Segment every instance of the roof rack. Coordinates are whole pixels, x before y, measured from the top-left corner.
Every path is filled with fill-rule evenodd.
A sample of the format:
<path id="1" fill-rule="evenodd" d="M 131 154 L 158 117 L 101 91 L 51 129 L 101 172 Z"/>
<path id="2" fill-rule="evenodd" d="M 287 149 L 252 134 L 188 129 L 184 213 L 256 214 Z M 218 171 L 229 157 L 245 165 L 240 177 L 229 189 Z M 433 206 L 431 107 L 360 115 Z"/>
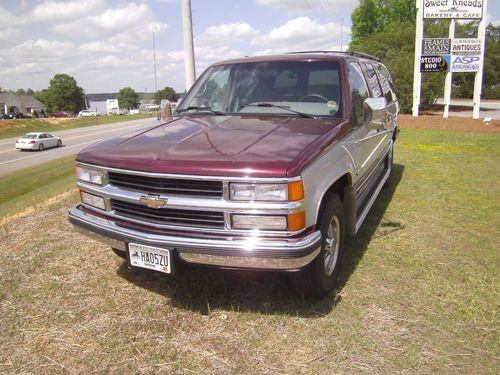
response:
<path id="1" fill-rule="evenodd" d="M 381 60 L 378 58 L 374 56 L 365 53 L 354 51 L 343 51 L 323 50 L 320 50 L 316 51 L 300 51 L 290 52 L 286 54 L 297 54 L 318 53 L 322 53 L 329 54 L 327 53 L 338 54 L 345 54 L 362 58 L 373 60 L 380 62 Z"/>

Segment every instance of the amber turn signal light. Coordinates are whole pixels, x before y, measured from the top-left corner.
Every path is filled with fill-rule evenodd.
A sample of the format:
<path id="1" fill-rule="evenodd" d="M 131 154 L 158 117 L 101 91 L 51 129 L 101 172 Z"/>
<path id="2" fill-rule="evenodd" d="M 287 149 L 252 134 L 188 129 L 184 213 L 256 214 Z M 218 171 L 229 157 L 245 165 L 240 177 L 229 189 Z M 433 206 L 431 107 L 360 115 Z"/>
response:
<path id="1" fill-rule="evenodd" d="M 296 201 L 300 200 L 304 198 L 304 190 L 302 181 L 300 180 L 301 181 L 296 181 L 288 183 L 288 200 L 291 201 Z"/>
<path id="2" fill-rule="evenodd" d="M 301 230 L 305 228 L 305 211 L 295 213 L 291 214 L 288 215 L 288 231 L 297 231 Z"/>

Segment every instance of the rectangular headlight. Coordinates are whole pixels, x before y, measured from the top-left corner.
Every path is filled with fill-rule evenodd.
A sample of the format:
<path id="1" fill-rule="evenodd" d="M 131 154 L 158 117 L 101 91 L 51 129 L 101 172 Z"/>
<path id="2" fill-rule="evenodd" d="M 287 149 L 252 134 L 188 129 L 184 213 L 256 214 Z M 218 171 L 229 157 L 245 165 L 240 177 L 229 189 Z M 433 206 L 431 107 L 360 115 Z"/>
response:
<path id="1" fill-rule="evenodd" d="M 287 230 L 287 216 L 270 216 L 248 215 L 243 215 L 233 214 L 232 217 L 232 225 L 233 229 L 248 229 L 271 230 Z"/>
<path id="2" fill-rule="evenodd" d="M 238 201 L 286 201 L 288 198 L 288 184 L 260 184 L 238 183 L 230 183 L 230 199 Z"/>
<path id="3" fill-rule="evenodd" d="M 107 172 L 103 171 L 82 166 L 78 166 L 77 165 L 76 170 L 77 179 L 83 181 L 92 183 L 97 185 L 101 185 L 101 187 L 104 183 L 104 177 L 106 173 Z"/>
<path id="4" fill-rule="evenodd" d="M 105 201 L 103 197 L 101 197 L 81 191 L 80 192 L 81 200 L 82 202 L 91 206 L 94 207 L 104 210 L 106 209 Z"/>

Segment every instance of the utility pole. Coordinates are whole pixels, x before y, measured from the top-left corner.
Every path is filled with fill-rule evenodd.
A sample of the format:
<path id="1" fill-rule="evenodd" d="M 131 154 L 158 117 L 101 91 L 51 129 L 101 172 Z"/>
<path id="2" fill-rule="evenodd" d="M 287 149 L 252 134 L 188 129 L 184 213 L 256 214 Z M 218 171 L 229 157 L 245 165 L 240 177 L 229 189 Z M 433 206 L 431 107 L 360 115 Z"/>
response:
<path id="1" fill-rule="evenodd" d="M 194 45 L 193 42 L 192 16 L 191 9 L 191 0 L 182 0 L 183 26 L 184 49 L 185 63 L 185 73 L 186 91 L 188 91 L 194 83 L 196 78 L 195 69 Z"/>
<path id="2" fill-rule="evenodd" d="M 158 96 L 157 78 L 156 61 L 155 40 L 155 34 L 153 31 L 153 52 L 154 70 L 155 89 L 156 95 L 156 100 Z M 157 120 L 161 119 L 160 118 L 160 114 L 157 106 Z M 158 105 L 160 104 L 158 103 L 157 103 Z"/>

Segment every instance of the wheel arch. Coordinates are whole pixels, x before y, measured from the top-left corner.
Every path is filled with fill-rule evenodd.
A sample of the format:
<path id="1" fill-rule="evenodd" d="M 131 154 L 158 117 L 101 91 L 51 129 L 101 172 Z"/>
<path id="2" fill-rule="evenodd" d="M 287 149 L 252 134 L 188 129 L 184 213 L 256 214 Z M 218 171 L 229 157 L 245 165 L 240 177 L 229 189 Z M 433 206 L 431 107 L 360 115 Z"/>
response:
<path id="1" fill-rule="evenodd" d="M 352 186 L 352 178 L 351 173 L 347 172 L 339 177 L 323 192 L 321 199 L 316 217 L 316 221 L 317 221 L 319 214 L 323 209 L 332 195 L 335 194 L 339 197 L 343 204 L 346 198 L 346 193 L 345 188 Z"/>

